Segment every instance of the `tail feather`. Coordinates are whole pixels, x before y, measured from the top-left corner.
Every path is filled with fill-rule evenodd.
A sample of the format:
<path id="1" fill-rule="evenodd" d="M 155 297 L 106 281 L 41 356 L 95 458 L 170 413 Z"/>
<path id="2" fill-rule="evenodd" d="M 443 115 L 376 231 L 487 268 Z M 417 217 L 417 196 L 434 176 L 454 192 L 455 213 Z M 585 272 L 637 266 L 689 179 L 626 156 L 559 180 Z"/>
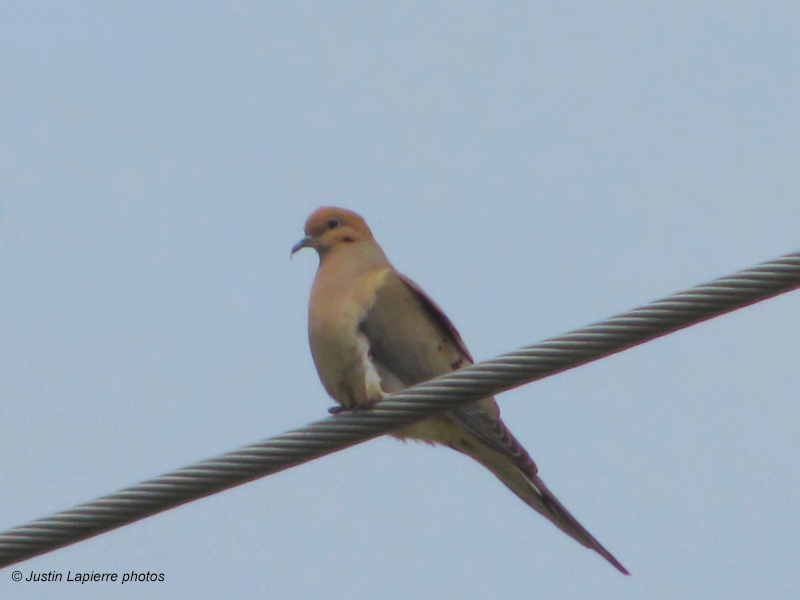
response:
<path id="1" fill-rule="evenodd" d="M 547 487 L 538 476 L 532 481 L 523 475 L 530 485 L 530 492 L 524 496 L 518 493 L 519 497 L 530 506 L 539 512 L 563 531 L 586 547 L 594 550 L 625 575 L 630 575 L 629 571 L 572 515 Z"/>
<path id="2" fill-rule="evenodd" d="M 508 468 L 500 468 L 495 464 L 488 464 L 484 460 L 478 459 L 489 469 L 511 490 L 523 501 L 545 517 L 565 533 L 586 547 L 595 551 L 625 575 L 630 575 L 629 571 L 576 519 L 556 497 L 536 474 L 527 474 L 518 467 L 507 462 Z"/>

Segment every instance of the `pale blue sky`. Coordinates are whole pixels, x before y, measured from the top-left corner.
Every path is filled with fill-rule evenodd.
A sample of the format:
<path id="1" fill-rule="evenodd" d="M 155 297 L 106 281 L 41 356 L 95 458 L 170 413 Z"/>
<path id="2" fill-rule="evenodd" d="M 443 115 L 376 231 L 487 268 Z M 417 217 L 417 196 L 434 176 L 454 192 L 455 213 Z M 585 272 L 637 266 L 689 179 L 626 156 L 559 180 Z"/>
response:
<path id="1" fill-rule="evenodd" d="M 311 252 L 287 258 L 309 212 L 324 203 L 362 211 L 394 264 L 422 285 L 446 310 L 479 360 L 541 340 L 685 288 L 800 248 L 800 6 L 795 2 L 690 2 L 324 3 L 224 2 L 8 2 L 0 8 L 0 422 L 3 488 L 0 529 L 6 529 L 322 417 L 331 404 L 318 382 L 307 347 L 304 312 L 316 260 Z M 21 571 L 163 571 L 166 582 L 132 586 L 13 583 L 10 569 L 0 571 L 0 596 L 7 598 L 241 598 L 781 598 L 800 593 L 800 439 L 798 297 L 795 292 L 499 397 L 505 420 L 538 462 L 544 479 L 561 499 L 634 574 L 628 579 L 538 516 L 479 467 L 453 452 L 380 439 L 20 564 Z"/>

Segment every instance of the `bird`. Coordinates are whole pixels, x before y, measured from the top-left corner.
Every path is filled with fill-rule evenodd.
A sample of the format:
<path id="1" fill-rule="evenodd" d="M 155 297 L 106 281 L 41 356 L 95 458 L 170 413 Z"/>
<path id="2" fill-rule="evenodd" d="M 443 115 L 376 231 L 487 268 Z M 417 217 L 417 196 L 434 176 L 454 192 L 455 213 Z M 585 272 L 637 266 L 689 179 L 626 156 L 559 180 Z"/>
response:
<path id="1" fill-rule="evenodd" d="M 291 255 L 307 247 L 317 251 L 319 264 L 311 289 L 308 311 L 308 337 L 313 361 L 324 388 L 337 404 L 332 413 L 367 409 L 392 393 L 472 364 L 473 359 L 456 328 L 440 307 L 413 281 L 394 269 L 363 217 L 347 209 L 326 206 L 316 209 L 305 222 L 304 236 L 291 250 Z M 599 554 L 626 576 L 630 573 L 562 504 L 539 477 L 537 465 L 501 419 L 498 405 L 493 397 L 487 397 L 419 421 L 390 434 L 401 440 L 411 439 L 449 447 L 470 457 L 483 465 L 523 501 L 576 541 Z"/>

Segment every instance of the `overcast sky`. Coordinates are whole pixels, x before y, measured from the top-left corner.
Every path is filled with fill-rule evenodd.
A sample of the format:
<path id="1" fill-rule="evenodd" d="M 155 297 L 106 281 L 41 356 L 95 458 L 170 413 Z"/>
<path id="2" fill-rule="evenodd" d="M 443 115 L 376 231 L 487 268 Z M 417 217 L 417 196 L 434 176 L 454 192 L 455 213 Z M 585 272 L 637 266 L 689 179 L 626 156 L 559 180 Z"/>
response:
<path id="1" fill-rule="evenodd" d="M 321 418 L 332 403 L 320 386 L 306 343 L 306 305 L 317 258 L 309 251 L 288 259 L 308 214 L 320 204 L 342 205 L 363 213 L 393 263 L 430 293 L 455 322 L 476 359 L 486 359 L 800 248 L 800 5 L 796 2 L 508 2 L 502 3 L 46 2 L 6 0 L 0 9 L 0 310 L 0 531 Z M 0 597 L 22 599 L 166 598 L 301 598 L 786 599 L 800 594 L 799 293 L 765 302 L 624 353 L 499 396 L 505 421 L 538 462 L 543 479 L 582 522 L 633 574 L 628 578 L 554 528 L 474 463 L 450 450 L 379 439 L 0 571 Z M 23 571 L 157 572 L 166 580 L 137 585 L 12 582 L 12 569 Z"/>

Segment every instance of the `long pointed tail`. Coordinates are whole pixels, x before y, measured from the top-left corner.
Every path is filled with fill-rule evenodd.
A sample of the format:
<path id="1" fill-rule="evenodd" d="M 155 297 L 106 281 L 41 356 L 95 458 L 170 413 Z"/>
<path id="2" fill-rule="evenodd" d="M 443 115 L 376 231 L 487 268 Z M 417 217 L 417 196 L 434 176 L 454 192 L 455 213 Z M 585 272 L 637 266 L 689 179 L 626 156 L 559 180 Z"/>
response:
<path id="1" fill-rule="evenodd" d="M 586 547 L 597 552 L 621 572 L 626 575 L 630 573 L 566 508 L 555 496 L 536 473 L 536 469 L 531 460 L 529 469 L 524 469 L 509 458 L 494 452 L 485 450 L 477 453 L 466 452 L 486 467 L 523 501 L 545 517 L 568 535 Z"/>
<path id="2" fill-rule="evenodd" d="M 521 493 L 504 478 L 500 479 L 525 502 L 544 516 L 566 533 L 586 547 L 596 551 L 621 572 L 626 575 L 630 575 L 629 571 L 573 516 L 547 487 L 537 475 L 531 482 L 525 474 L 519 473 L 527 485 L 527 489 L 523 489 Z"/>

